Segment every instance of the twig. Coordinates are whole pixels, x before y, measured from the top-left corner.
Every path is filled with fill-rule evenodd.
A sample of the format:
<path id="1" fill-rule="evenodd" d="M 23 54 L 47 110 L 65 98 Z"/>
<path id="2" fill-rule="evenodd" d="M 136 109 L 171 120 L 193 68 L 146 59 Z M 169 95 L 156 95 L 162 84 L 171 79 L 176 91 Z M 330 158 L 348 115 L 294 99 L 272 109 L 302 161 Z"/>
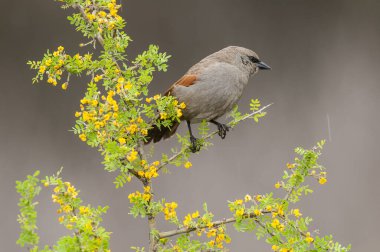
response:
<path id="1" fill-rule="evenodd" d="M 245 120 L 251 117 L 256 114 L 260 113 L 272 105 L 274 104 L 272 103 L 269 104 L 263 107 L 258 110 L 251 113 L 245 116 L 239 120 L 237 121 L 231 121 L 228 123 L 226 124 L 230 126 L 231 124 L 240 122 Z M 187 149 L 188 148 L 185 148 L 183 149 L 172 156 L 165 162 L 161 162 L 163 163 L 159 166 L 157 168 L 158 171 L 161 170 L 161 169 L 179 156 L 183 154 Z M 218 131 L 215 131 L 202 138 L 201 139 L 205 140 L 210 138 L 218 133 Z"/>

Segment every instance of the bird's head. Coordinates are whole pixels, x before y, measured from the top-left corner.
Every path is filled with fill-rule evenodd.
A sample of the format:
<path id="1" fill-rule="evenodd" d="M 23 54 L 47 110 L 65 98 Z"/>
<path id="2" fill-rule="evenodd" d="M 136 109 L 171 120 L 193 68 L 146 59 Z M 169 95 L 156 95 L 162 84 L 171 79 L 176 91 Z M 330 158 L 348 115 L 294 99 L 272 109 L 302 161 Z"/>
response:
<path id="1" fill-rule="evenodd" d="M 251 75 L 255 74 L 256 73 L 260 70 L 269 70 L 272 68 L 259 59 L 259 56 L 253 51 L 249 49 L 242 47 L 234 46 L 230 46 L 223 49 L 222 50 L 229 59 L 230 63 L 233 64 L 239 68 L 243 71 L 247 72 Z"/>

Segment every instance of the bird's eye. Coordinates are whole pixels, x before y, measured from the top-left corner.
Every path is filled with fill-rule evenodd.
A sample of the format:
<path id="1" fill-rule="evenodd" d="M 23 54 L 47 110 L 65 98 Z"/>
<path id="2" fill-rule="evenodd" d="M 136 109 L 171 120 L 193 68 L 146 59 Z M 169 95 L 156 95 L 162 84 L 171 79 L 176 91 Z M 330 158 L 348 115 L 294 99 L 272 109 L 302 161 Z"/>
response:
<path id="1" fill-rule="evenodd" d="M 254 63 L 259 63 L 260 61 L 260 60 L 253 56 L 248 56 L 250 60 Z"/>

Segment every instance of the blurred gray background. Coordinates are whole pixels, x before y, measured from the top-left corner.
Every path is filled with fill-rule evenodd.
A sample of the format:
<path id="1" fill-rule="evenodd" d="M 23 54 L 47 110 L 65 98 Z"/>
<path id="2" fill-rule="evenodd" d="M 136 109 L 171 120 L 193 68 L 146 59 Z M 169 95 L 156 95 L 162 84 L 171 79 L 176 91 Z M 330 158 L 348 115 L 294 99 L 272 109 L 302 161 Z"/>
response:
<path id="1" fill-rule="evenodd" d="M 226 140 L 213 139 L 214 146 L 208 151 L 192 157 L 193 167 L 189 169 L 170 167 L 171 174 L 159 178 L 154 186 L 158 196 L 179 203 L 179 215 L 199 209 L 206 201 L 217 219 L 229 216 L 227 201 L 242 197 L 247 193 L 264 193 L 273 190 L 273 185 L 281 176 L 286 163 L 294 158 L 293 149 L 299 145 L 310 148 L 319 139 L 328 138 L 327 115 L 330 119 L 331 139 L 327 144 L 321 161 L 328 169 L 328 183 L 322 187 L 311 181 L 316 192 L 303 200 L 299 206 L 304 214 L 314 217 L 313 228 L 318 228 L 321 234 L 332 234 L 343 244 L 353 243 L 353 251 L 377 251 L 380 221 L 379 168 L 380 48 L 380 1 L 349 0 L 321 1 L 302 0 L 294 1 L 191 0 L 187 1 L 150 0 L 123 1 L 124 7 L 122 14 L 128 20 L 127 31 L 134 41 L 127 51 L 132 58 L 151 43 L 159 44 L 161 49 L 172 55 L 169 72 L 157 74 L 151 86 L 152 94 L 163 91 L 192 65 L 205 56 L 228 45 L 239 45 L 254 49 L 274 70 L 259 73 L 249 84 L 240 103 L 241 110 L 248 111 L 249 98 L 260 98 L 264 104 L 274 103 L 261 123 L 244 122 L 227 135 Z M 128 193 L 139 188 L 138 182 L 130 184 L 124 189 L 115 190 L 113 182 L 115 175 L 103 171 L 100 155 L 68 131 L 74 124 L 74 115 L 85 88 L 85 79 L 75 78 L 66 92 L 43 83 L 33 86 L 30 81 L 34 74 L 26 65 L 27 59 L 39 59 L 46 49 L 64 45 L 70 53 L 75 53 L 82 39 L 79 33 L 75 32 L 66 19 L 67 12 L 59 8 L 56 2 L 44 0 L 25 1 L 3 1 L 0 23 L 0 74 L 1 78 L 0 101 L 0 251 L 21 251 L 15 244 L 19 230 L 16 220 L 18 212 L 14 182 L 39 168 L 43 175 L 51 175 L 64 165 L 63 177 L 76 185 L 85 201 L 94 205 L 109 205 L 110 209 L 104 220 L 104 226 L 112 232 L 111 247 L 113 251 L 129 251 L 130 246 L 146 246 L 148 229 L 145 221 L 128 216 Z M 39 230 L 42 244 L 52 244 L 67 231 L 57 223 L 56 207 L 50 201 L 50 192 L 44 191 L 39 198 Z M 232 243 L 228 246 L 233 251 L 269 251 L 270 247 L 263 241 L 257 241 L 252 233 L 236 233 L 231 226 Z M 175 142 L 167 141 L 157 145 L 157 151 L 167 151 Z M 185 132 L 185 125 L 181 125 L 180 132 Z M 171 227 L 159 225 L 165 230 Z"/>

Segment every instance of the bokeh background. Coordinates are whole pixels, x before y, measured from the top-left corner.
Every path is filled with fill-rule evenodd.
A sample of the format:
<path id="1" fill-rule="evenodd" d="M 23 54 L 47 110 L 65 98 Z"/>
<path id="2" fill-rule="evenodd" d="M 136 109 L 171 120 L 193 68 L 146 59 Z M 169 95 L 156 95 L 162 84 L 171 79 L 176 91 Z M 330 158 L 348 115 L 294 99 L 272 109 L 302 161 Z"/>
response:
<path id="1" fill-rule="evenodd" d="M 227 201 L 242 197 L 247 193 L 264 193 L 272 190 L 287 162 L 293 160 L 293 148 L 299 145 L 309 147 L 322 138 L 329 139 L 321 162 L 328 168 L 328 183 L 323 186 L 311 181 L 316 191 L 300 203 L 303 214 L 314 217 L 313 227 L 319 228 L 321 234 L 334 234 L 336 239 L 344 244 L 352 243 L 354 251 L 377 251 L 380 220 L 379 180 L 380 176 L 379 134 L 380 84 L 380 1 L 348 0 L 321 1 L 301 0 L 284 1 L 200 0 L 183 1 L 155 0 L 123 0 L 124 7 L 122 14 L 128 20 L 127 31 L 134 41 L 128 49 L 129 56 L 133 57 L 151 43 L 159 44 L 161 49 L 173 55 L 168 73 L 158 73 L 151 86 L 152 94 L 163 91 L 192 65 L 205 56 L 228 45 L 239 45 L 254 49 L 274 70 L 259 73 L 250 82 L 240 103 L 241 110 L 248 111 L 249 98 L 260 98 L 264 104 L 274 103 L 261 123 L 243 122 L 230 133 L 225 140 L 213 139 L 214 146 L 208 151 L 192 157 L 193 167 L 189 169 L 170 167 L 171 174 L 159 178 L 155 186 L 158 196 L 179 202 L 179 215 L 201 208 L 203 202 L 207 202 L 217 219 L 229 216 Z M 27 59 L 39 59 L 46 49 L 64 45 L 68 52 L 75 53 L 82 39 L 79 33 L 75 32 L 66 19 L 67 12 L 58 8 L 58 3 L 49 0 L 19 1 L 2 1 L 2 13 L 0 17 L 0 203 L 0 251 L 21 251 L 15 244 L 19 232 L 16 220 L 18 212 L 14 182 L 39 168 L 43 175 L 51 175 L 64 165 L 63 177 L 81 189 L 81 195 L 85 201 L 94 205 L 109 205 L 110 209 L 104 220 L 105 227 L 112 232 L 111 247 L 113 251 L 129 251 L 130 246 L 146 246 L 148 231 L 145 221 L 129 216 L 127 194 L 140 185 L 133 183 L 117 191 L 112 183 L 115 175 L 103 171 L 100 155 L 68 131 L 74 124 L 74 115 L 85 88 L 85 79 L 73 79 L 67 92 L 43 83 L 32 85 L 30 80 L 34 74 L 26 65 Z M 42 238 L 41 244 L 52 244 L 67 231 L 57 223 L 56 207 L 50 201 L 49 192 L 43 192 L 39 198 L 39 231 Z M 231 226 L 232 244 L 228 246 L 233 251 L 269 251 L 270 247 L 262 241 L 257 242 L 252 233 L 236 233 Z M 156 146 L 156 151 L 167 151 L 175 142 L 166 141 Z M 181 125 L 180 132 L 185 132 L 185 125 Z"/>

